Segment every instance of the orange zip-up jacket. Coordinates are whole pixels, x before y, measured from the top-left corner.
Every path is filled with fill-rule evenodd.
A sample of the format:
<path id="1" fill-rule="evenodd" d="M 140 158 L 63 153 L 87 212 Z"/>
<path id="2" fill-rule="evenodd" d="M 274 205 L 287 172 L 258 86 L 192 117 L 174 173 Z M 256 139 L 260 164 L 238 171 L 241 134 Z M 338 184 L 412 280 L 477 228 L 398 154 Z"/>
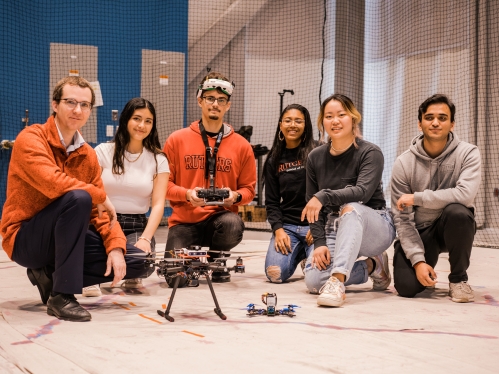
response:
<path id="1" fill-rule="evenodd" d="M 106 196 L 101 178 L 101 169 L 94 150 L 86 143 L 68 155 L 60 140 L 53 115 L 43 125 L 35 124 L 21 131 L 15 141 L 9 166 L 7 184 L 6 200 L 2 211 L 1 230 L 3 248 L 11 259 L 17 233 L 23 221 L 28 221 L 52 202 L 66 193 L 73 190 L 86 190 L 90 195 L 94 205 L 91 215 L 91 222 L 102 237 L 108 254 L 114 248 L 126 249 L 126 239 L 119 225 L 114 225 L 113 229 L 109 230 L 109 218 L 105 212 L 100 220 L 95 204 L 104 203 Z"/>
<path id="2" fill-rule="evenodd" d="M 168 220 L 169 227 L 186 223 L 197 223 L 205 220 L 219 211 L 228 210 L 238 213 L 238 205 L 247 204 L 252 201 L 255 195 L 256 175 L 256 165 L 253 150 L 248 141 L 234 131 L 230 125 L 224 124 L 224 135 L 217 154 L 217 168 L 215 176 L 215 188 L 227 187 L 241 194 L 242 200 L 237 204 L 230 207 L 214 206 L 194 207 L 186 199 L 186 190 L 198 187 L 209 188 L 209 181 L 205 179 L 205 159 L 206 149 L 199 128 L 199 121 L 195 121 L 189 127 L 176 131 L 169 136 L 163 149 L 167 156 L 170 168 L 169 182 L 166 195 L 174 212 Z M 208 137 L 209 146 L 214 147 L 216 139 Z"/>

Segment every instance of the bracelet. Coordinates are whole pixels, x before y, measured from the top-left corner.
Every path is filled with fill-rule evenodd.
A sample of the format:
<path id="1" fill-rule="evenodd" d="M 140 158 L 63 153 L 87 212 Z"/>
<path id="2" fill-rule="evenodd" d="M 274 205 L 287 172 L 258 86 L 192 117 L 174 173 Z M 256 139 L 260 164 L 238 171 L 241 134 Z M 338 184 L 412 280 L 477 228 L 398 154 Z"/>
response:
<path id="1" fill-rule="evenodd" d="M 142 239 L 146 241 L 151 245 L 152 243 L 153 242 L 149 239 L 145 237 L 142 236 L 138 238 L 139 240 Z"/>

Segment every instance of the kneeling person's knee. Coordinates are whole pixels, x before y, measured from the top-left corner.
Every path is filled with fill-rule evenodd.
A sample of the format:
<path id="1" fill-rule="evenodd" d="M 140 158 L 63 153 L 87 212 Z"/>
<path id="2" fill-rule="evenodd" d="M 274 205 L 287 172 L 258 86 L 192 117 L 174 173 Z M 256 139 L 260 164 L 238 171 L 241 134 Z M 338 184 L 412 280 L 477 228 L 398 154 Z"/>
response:
<path id="1" fill-rule="evenodd" d="M 444 216 L 454 224 L 460 224 L 458 223 L 474 225 L 474 216 L 470 209 L 461 204 L 457 203 L 453 203 L 446 206 L 442 212 L 442 216 Z"/>
<path id="2" fill-rule="evenodd" d="M 281 274 L 281 269 L 279 266 L 271 265 L 273 266 L 268 266 L 266 269 L 266 273 L 268 278 L 270 282 L 275 283 L 282 283 Z"/>
<path id="3" fill-rule="evenodd" d="M 340 215 L 341 216 L 347 213 L 351 212 L 355 210 L 353 206 L 349 205 L 345 205 L 341 210 Z"/>
<path id="4" fill-rule="evenodd" d="M 424 286 L 423 286 L 418 282 L 416 280 L 416 283 L 412 281 L 405 281 L 394 275 L 394 287 L 398 293 L 400 297 L 412 298 L 424 290 Z"/>
<path id="5" fill-rule="evenodd" d="M 322 286 L 327 280 L 327 279 L 323 280 L 320 273 L 321 273 L 319 270 L 312 268 L 312 265 L 308 263 L 305 268 L 305 284 L 307 287 L 310 293 L 314 294 L 318 294 L 320 289 Z"/>

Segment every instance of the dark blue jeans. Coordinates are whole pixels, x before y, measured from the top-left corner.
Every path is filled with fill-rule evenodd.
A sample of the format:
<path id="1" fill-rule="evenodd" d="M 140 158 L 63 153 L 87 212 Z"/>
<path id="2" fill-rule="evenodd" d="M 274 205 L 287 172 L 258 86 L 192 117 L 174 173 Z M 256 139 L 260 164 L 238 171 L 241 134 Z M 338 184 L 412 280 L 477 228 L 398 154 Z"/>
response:
<path id="1" fill-rule="evenodd" d="M 112 281 L 114 276 L 113 272 L 105 278 L 107 256 L 102 238 L 93 228 L 89 229 L 89 224 L 92 205 L 91 196 L 84 190 L 75 190 L 67 193 L 54 201 L 28 221 L 23 222 L 16 236 L 12 258 L 17 263 L 22 266 L 34 269 L 46 267 L 52 271 L 53 291 L 68 294 L 77 294 L 81 293 L 82 288 L 90 285 Z M 137 278 L 153 270 L 146 269 L 143 259 L 127 256 L 143 252 L 139 249 L 131 245 L 127 245 L 127 254 L 125 258 L 127 269 L 125 279 L 132 278 Z"/>

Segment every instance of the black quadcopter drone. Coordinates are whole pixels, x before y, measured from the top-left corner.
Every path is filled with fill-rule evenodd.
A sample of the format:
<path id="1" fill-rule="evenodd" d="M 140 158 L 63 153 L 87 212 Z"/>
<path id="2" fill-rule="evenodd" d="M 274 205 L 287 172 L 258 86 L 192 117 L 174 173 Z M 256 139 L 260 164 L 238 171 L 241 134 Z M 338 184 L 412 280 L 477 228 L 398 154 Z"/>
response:
<path id="1" fill-rule="evenodd" d="M 187 248 L 176 249 L 171 252 L 173 258 L 156 259 L 156 253 L 149 254 L 145 259 L 145 267 L 157 267 L 157 275 L 164 278 L 173 289 L 167 307 L 164 311 L 160 310 L 156 312 L 170 322 L 174 322 L 174 318 L 169 315 L 175 294 L 182 278 L 188 286 L 193 287 L 199 286 L 199 277 L 204 276 L 207 282 L 215 304 L 214 312 L 223 320 L 227 318 L 220 309 L 212 284 L 211 277 L 211 272 L 226 272 L 245 273 L 245 268 L 242 257 L 238 256 L 235 260 L 236 262 L 234 266 L 228 267 L 226 263 L 230 258 L 226 257 L 213 258 L 210 262 L 208 252 L 212 252 L 221 256 L 230 255 L 230 252 L 226 252 L 210 250 L 205 250 L 198 246 L 191 246 Z"/>
<path id="2" fill-rule="evenodd" d="M 300 307 L 299 306 L 290 304 L 285 307 L 281 309 L 276 309 L 277 301 L 277 295 L 274 293 L 263 293 L 261 299 L 263 303 L 267 306 L 265 309 L 257 309 L 255 304 L 249 304 L 246 308 L 248 316 L 253 316 L 262 315 L 271 316 L 286 315 L 290 317 L 295 317 L 295 312 L 294 308 Z"/>

